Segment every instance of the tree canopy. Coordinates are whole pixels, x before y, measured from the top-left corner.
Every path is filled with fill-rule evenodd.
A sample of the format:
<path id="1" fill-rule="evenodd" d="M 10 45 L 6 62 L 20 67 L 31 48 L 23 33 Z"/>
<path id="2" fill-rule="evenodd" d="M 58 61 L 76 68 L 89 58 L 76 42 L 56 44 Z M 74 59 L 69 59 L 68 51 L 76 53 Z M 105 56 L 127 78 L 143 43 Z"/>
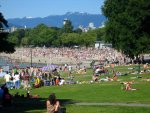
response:
<path id="1" fill-rule="evenodd" d="M 104 5 L 102 8 L 102 10 L 104 14 L 107 18 L 106 26 L 105 30 L 106 34 L 106 41 L 112 43 L 113 47 L 117 49 L 118 50 L 120 50 L 127 55 L 133 58 L 135 56 L 137 56 L 142 53 L 150 52 L 150 43 L 150 29 L 147 27 L 150 26 L 150 1 L 148 0 L 120 0 L 122 1 L 116 0 L 105 0 Z"/>
<path id="2" fill-rule="evenodd" d="M 8 27 L 7 21 L 6 21 L 1 12 L 0 13 L 0 52 L 2 52 L 11 53 L 15 51 L 14 47 L 15 47 L 14 43 L 9 42 L 8 39 L 8 32 L 5 32 L 4 28 L 5 27 L 3 26 Z"/>
<path id="3" fill-rule="evenodd" d="M 65 20 L 64 24 L 61 30 L 62 30 L 63 33 L 72 33 L 73 32 L 73 28 L 72 23 L 70 20 Z"/>

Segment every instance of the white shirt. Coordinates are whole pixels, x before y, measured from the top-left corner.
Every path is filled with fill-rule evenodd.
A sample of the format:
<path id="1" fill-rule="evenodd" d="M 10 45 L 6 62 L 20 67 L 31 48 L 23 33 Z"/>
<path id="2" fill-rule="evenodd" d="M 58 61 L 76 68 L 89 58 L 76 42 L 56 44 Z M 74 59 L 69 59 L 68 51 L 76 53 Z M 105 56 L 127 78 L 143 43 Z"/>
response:
<path id="1" fill-rule="evenodd" d="M 99 68 L 95 70 L 95 72 L 97 75 L 100 70 Z"/>
<path id="2" fill-rule="evenodd" d="M 63 85 L 65 82 L 64 78 L 63 80 L 62 78 L 59 83 L 59 85 Z"/>
<path id="3" fill-rule="evenodd" d="M 11 76 L 9 74 L 5 74 L 7 75 L 4 75 L 4 77 L 7 83 L 8 81 L 9 83 Z"/>
<path id="4" fill-rule="evenodd" d="M 16 74 L 12 77 L 14 78 L 14 82 L 20 80 L 20 78 L 19 74 Z"/>

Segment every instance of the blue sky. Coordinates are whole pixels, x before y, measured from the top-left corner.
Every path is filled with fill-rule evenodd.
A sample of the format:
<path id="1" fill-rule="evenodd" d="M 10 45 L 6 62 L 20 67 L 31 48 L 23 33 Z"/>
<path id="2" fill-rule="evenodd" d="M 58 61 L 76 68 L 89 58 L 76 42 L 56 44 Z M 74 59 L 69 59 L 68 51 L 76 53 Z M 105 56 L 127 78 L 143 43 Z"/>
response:
<path id="1" fill-rule="evenodd" d="M 21 18 L 26 16 L 29 17 L 45 17 L 51 15 L 59 15 L 64 14 L 67 12 L 86 12 L 92 14 L 100 14 L 101 12 L 101 7 L 103 4 L 104 0 L 0 0 L 0 10 L 3 14 L 6 19 L 9 18 Z"/>

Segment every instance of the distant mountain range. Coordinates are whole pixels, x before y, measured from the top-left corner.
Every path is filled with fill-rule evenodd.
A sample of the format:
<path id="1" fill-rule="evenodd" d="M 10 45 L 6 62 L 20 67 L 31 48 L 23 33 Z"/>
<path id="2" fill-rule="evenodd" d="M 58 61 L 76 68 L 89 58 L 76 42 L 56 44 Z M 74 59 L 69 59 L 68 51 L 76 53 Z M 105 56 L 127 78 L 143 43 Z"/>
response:
<path id="1" fill-rule="evenodd" d="M 26 26 L 28 28 L 32 28 L 42 23 L 48 26 L 57 27 L 62 27 L 63 25 L 63 20 L 66 19 L 70 20 L 72 23 L 74 27 L 74 28 L 78 28 L 81 24 L 83 27 L 87 27 L 91 22 L 95 24 L 93 25 L 98 28 L 100 26 L 106 21 L 106 17 L 104 15 L 100 14 L 93 14 L 83 13 L 75 12 L 73 13 L 69 12 L 63 15 L 51 15 L 43 18 L 39 17 L 35 18 L 29 17 L 19 18 L 7 19 L 8 23 L 17 27 L 23 26 L 22 27 Z"/>

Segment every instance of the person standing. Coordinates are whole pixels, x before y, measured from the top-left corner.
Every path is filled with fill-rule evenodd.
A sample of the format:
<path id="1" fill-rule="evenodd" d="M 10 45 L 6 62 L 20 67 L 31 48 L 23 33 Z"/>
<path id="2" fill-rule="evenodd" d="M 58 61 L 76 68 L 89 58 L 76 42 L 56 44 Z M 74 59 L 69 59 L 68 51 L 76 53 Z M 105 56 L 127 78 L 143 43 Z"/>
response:
<path id="1" fill-rule="evenodd" d="M 67 70 L 67 66 L 69 65 L 65 64 L 64 67 L 64 72 L 68 71 Z"/>
<path id="2" fill-rule="evenodd" d="M 16 72 L 14 76 L 14 79 L 15 89 L 19 89 L 20 87 L 20 76 L 18 72 Z"/>
<path id="3" fill-rule="evenodd" d="M 28 71 L 26 70 L 24 78 L 24 89 L 26 89 L 27 90 L 29 86 L 29 76 L 30 78 Z"/>
<path id="4" fill-rule="evenodd" d="M 72 66 L 70 64 L 68 67 L 68 77 L 72 77 Z"/>
<path id="5" fill-rule="evenodd" d="M 10 88 L 10 81 L 11 77 L 9 73 L 8 74 L 8 70 L 4 76 L 5 81 L 6 83 L 6 87 L 9 88 Z"/>

